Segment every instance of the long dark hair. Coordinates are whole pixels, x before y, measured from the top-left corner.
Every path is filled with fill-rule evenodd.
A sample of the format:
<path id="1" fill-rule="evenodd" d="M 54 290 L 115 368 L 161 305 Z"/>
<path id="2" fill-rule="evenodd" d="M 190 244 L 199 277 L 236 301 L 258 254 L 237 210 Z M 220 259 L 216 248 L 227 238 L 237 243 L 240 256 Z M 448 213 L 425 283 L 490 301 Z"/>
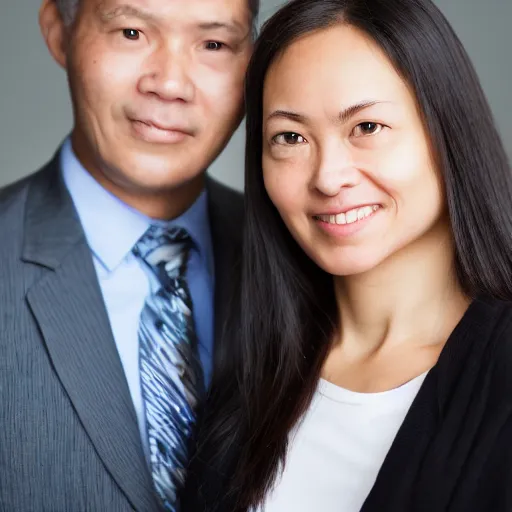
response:
<path id="1" fill-rule="evenodd" d="M 461 286 L 469 296 L 483 295 L 512 300 L 512 184 L 511 169 L 476 74 L 464 49 L 446 19 L 430 0 L 295 0 L 284 7 L 263 26 L 248 72 L 246 84 L 246 224 L 238 306 L 234 312 L 229 334 L 232 338 L 231 355 L 216 375 L 212 393 L 212 415 L 205 425 L 220 467 L 229 472 L 229 460 L 225 457 L 234 443 L 238 446 L 237 457 L 231 464 L 233 471 L 228 488 L 234 500 L 233 510 L 244 510 L 260 501 L 271 486 L 285 457 L 288 433 L 309 406 L 337 324 L 332 278 L 307 258 L 288 232 L 265 190 L 262 175 L 262 91 L 267 70 L 276 57 L 300 36 L 341 23 L 349 24 L 365 32 L 383 49 L 399 73 L 413 89 L 443 178 L 456 251 L 456 269 Z"/>

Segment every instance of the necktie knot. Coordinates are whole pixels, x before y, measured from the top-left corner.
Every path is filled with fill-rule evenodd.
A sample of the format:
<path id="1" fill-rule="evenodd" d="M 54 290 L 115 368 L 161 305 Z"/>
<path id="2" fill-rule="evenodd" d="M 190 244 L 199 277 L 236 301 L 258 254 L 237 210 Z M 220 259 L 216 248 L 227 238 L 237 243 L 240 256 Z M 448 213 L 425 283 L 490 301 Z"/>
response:
<path id="1" fill-rule="evenodd" d="M 193 245 L 193 241 L 185 229 L 177 227 L 170 228 L 163 226 L 151 225 L 135 246 L 133 250 L 134 254 L 145 262 L 152 270 L 163 285 L 167 285 L 169 279 L 180 279 L 185 273 L 189 252 Z"/>

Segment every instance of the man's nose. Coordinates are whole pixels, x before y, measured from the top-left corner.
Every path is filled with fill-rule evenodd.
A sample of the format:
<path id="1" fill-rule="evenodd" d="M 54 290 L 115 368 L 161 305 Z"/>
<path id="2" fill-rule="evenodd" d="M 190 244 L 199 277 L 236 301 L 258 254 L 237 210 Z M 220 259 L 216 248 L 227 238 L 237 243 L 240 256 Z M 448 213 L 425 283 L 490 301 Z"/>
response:
<path id="1" fill-rule="evenodd" d="M 178 101 L 189 102 L 193 100 L 195 88 L 191 76 L 193 61 L 192 57 L 181 47 L 174 47 L 168 46 L 163 46 L 153 53 L 147 70 L 139 81 L 139 89 L 141 93 L 154 95 L 164 101 Z"/>

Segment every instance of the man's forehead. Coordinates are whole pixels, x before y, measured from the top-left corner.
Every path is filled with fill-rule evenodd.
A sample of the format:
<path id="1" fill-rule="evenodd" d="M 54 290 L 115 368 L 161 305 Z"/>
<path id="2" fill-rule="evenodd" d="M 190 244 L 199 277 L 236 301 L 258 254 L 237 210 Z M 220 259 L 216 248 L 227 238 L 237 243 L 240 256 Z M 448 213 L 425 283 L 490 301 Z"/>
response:
<path id="1" fill-rule="evenodd" d="M 197 19 L 209 20 L 207 18 L 219 18 L 222 22 L 231 19 L 236 22 L 245 22 L 247 19 L 247 14 L 250 13 L 249 0 L 85 0 L 93 5 L 96 11 L 104 15 L 112 16 L 121 15 L 155 14 L 174 13 L 181 13 L 194 14 Z"/>

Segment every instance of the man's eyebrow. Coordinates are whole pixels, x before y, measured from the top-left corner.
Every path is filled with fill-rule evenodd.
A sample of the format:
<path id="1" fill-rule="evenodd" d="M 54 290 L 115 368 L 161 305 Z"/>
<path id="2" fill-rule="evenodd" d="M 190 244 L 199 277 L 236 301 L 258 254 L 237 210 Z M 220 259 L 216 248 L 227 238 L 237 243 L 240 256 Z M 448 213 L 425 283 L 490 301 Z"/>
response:
<path id="1" fill-rule="evenodd" d="M 112 9 L 108 9 L 101 5 L 97 8 L 101 19 L 104 22 L 108 22 L 115 18 L 124 16 L 138 18 L 147 21 L 154 21 L 156 17 L 152 14 L 127 4 L 123 4 Z M 199 22 L 197 26 L 200 30 L 225 30 L 236 35 L 245 35 L 249 30 L 236 20 L 230 21 L 209 21 Z"/>
<path id="2" fill-rule="evenodd" d="M 201 30 L 207 31 L 208 30 L 225 30 L 233 34 L 238 35 L 245 35 L 250 29 L 245 27 L 240 23 L 234 20 L 229 22 L 215 21 L 207 21 L 198 23 L 197 27 Z"/>
<path id="3" fill-rule="evenodd" d="M 153 21 L 156 17 L 145 11 L 143 11 L 127 4 L 124 4 L 109 10 L 102 6 L 98 7 L 98 12 L 102 21 L 106 23 L 110 21 L 115 18 L 124 16 L 138 18 L 142 20 L 149 21 Z"/>

